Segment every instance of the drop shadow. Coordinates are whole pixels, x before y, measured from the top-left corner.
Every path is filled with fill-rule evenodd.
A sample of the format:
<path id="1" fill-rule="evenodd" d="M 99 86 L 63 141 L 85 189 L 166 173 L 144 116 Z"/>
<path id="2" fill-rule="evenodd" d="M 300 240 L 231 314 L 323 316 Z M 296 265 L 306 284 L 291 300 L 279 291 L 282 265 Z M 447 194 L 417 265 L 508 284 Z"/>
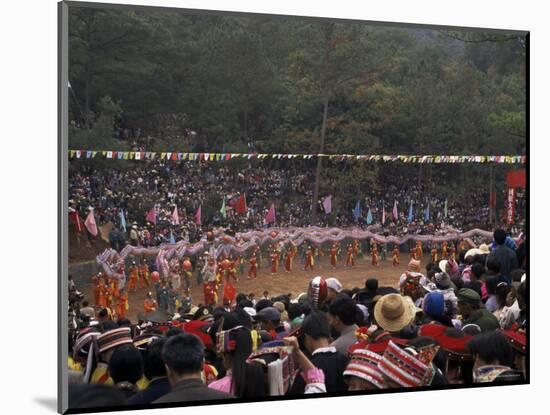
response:
<path id="1" fill-rule="evenodd" d="M 34 400 L 35 402 L 52 411 L 53 412 L 57 412 L 57 400 L 56 398 L 46 397 L 35 397 Z"/>

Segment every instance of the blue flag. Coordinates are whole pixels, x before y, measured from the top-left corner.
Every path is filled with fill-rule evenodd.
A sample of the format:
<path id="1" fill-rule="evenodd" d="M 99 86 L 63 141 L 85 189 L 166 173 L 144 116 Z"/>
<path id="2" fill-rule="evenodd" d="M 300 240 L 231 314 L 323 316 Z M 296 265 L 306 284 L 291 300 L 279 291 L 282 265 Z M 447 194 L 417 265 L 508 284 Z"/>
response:
<path id="1" fill-rule="evenodd" d="M 172 230 L 170 233 L 170 242 L 171 244 L 175 244 L 176 243 Z"/>
<path id="2" fill-rule="evenodd" d="M 353 210 L 353 214 L 356 220 L 358 220 L 361 216 L 361 212 L 360 201 L 358 200 L 354 209 Z"/>
<path id="3" fill-rule="evenodd" d="M 120 209 L 119 212 L 120 221 L 122 229 L 126 232 L 126 222 L 123 209 Z"/>
<path id="4" fill-rule="evenodd" d="M 408 223 L 411 223 L 413 220 L 413 203 L 411 199 L 408 215 Z"/>
<path id="5" fill-rule="evenodd" d="M 429 222 L 430 218 L 430 204 L 428 201 L 425 211 L 424 216 L 424 220 L 425 222 Z"/>
<path id="6" fill-rule="evenodd" d="M 370 225 L 373 221 L 373 219 L 370 207 L 369 208 L 367 215 L 366 222 Z"/>

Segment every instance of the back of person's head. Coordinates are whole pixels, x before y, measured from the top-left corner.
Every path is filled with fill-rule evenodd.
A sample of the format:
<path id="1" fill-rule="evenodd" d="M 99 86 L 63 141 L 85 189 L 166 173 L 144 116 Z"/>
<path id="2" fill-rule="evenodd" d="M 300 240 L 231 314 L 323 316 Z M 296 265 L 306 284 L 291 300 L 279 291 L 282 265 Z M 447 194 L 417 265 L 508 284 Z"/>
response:
<path id="1" fill-rule="evenodd" d="M 479 357 L 486 364 L 497 364 L 510 367 L 512 366 L 514 359 L 514 353 L 512 347 L 504 335 L 497 331 L 486 331 L 472 338 L 467 344 L 468 349 L 472 355 Z"/>
<path id="2" fill-rule="evenodd" d="M 83 300 L 85 301 L 82 301 L 82 307 L 88 307 L 89 304 L 87 300 Z"/>
<path id="3" fill-rule="evenodd" d="M 120 327 L 131 327 L 131 321 L 129 319 L 125 318 L 121 319 L 118 319 L 117 321 L 117 325 Z"/>
<path id="4" fill-rule="evenodd" d="M 501 265 L 499 261 L 495 258 L 489 258 L 487 262 L 487 270 L 493 273 L 494 274 L 499 274 L 501 270 Z"/>
<path id="5" fill-rule="evenodd" d="M 486 278 L 486 285 L 487 293 L 491 295 L 493 295 L 496 293 L 496 289 L 498 284 L 498 277 L 493 276 Z"/>
<path id="6" fill-rule="evenodd" d="M 247 298 L 246 294 L 242 293 L 238 293 L 235 299 L 236 304 L 238 304 L 243 301 L 246 300 L 247 300 Z"/>
<path id="7" fill-rule="evenodd" d="M 316 340 L 323 338 L 330 339 L 331 333 L 331 329 L 329 324 L 325 316 L 322 312 L 316 311 L 312 311 L 304 320 L 301 327 L 301 334 L 309 336 Z"/>
<path id="8" fill-rule="evenodd" d="M 111 320 L 103 320 L 99 325 L 99 329 L 103 332 L 113 330 L 119 327 L 117 323 Z"/>
<path id="9" fill-rule="evenodd" d="M 161 337 L 152 341 L 148 346 L 145 353 L 144 362 L 144 373 L 146 377 L 150 380 L 156 377 L 162 377 L 166 376 L 166 371 L 162 357 L 162 352 L 166 339 Z"/>
<path id="10" fill-rule="evenodd" d="M 287 311 L 290 322 L 291 321 L 300 316 L 303 314 L 303 308 L 301 304 L 297 303 L 290 303 Z"/>
<path id="11" fill-rule="evenodd" d="M 98 318 L 103 319 L 107 319 L 109 315 L 108 310 L 106 308 L 102 308 L 98 313 Z"/>
<path id="12" fill-rule="evenodd" d="M 465 250 L 463 250 L 459 252 L 459 254 L 458 259 L 459 263 L 464 264 L 465 262 L 465 255 L 467 251 Z"/>
<path id="13" fill-rule="evenodd" d="M 442 271 L 438 265 L 433 265 L 435 266 L 431 267 L 429 271 L 427 271 L 427 278 L 430 280 L 434 280 L 432 279 L 436 276 L 434 275 L 442 272 Z"/>
<path id="14" fill-rule="evenodd" d="M 486 255 L 482 254 L 477 254 L 472 257 L 472 264 L 480 264 L 484 266 L 485 266 L 486 259 Z"/>
<path id="15" fill-rule="evenodd" d="M 473 264 L 471 267 L 471 273 L 478 279 L 480 279 L 485 272 L 485 267 L 483 264 L 477 263 L 473 263 Z"/>
<path id="16" fill-rule="evenodd" d="M 523 269 L 517 268 L 519 269 L 515 269 L 510 272 L 510 275 L 512 282 L 521 282 L 521 279 L 524 274 L 525 274 L 525 270 Z"/>
<path id="17" fill-rule="evenodd" d="M 525 303 L 527 300 L 527 296 L 526 298 L 527 293 L 526 288 L 526 283 L 524 280 L 519 286 L 516 293 L 518 297 L 521 297 Z"/>
<path id="18" fill-rule="evenodd" d="M 502 229 L 496 229 L 494 232 L 493 236 L 495 241 L 498 245 L 502 245 L 505 243 L 506 237 L 506 232 Z"/>
<path id="19" fill-rule="evenodd" d="M 258 301 L 256 305 L 256 311 L 258 312 L 267 307 L 271 307 L 273 303 L 270 300 L 266 299 L 262 299 Z"/>
<path id="20" fill-rule="evenodd" d="M 374 278 L 368 278 L 365 283 L 365 289 L 370 292 L 375 292 L 377 291 L 379 286 L 379 282 L 378 279 Z"/>
<path id="21" fill-rule="evenodd" d="M 253 324 L 251 316 L 250 316 L 243 308 L 237 307 L 233 313 L 237 316 L 240 325 L 249 328 L 247 329 L 251 329 Z"/>
<path id="22" fill-rule="evenodd" d="M 143 364 L 141 354 L 137 348 L 131 344 L 127 344 L 116 347 L 109 361 L 109 373 L 114 382 L 117 383 L 125 381 L 134 384 L 143 376 Z"/>
<path id="23" fill-rule="evenodd" d="M 166 331 L 165 336 L 166 337 L 168 338 L 169 337 L 175 336 L 184 332 L 180 327 L 171 327 L 170 329 Z"/>
<path id="24" fill-rule="evenodd" d="M 204 358 L 204 347 L 202 341 L 194 334 L 184 333 L 168 338 L 162 350 L 162 356 L 163 360 L 170 370 L 179 376 L 198 373 L 202 370 Z"/>
<path id="25" fill-rule="evenodd" d="M 333 317 L 338 317 L 343 324 L 347 326 L 354 324 L 356 322 L 357 312 L 357 307 L 355 301 L 349 297 L 341 295 L 338 295 L 331 303 L 329 307 L 329 312 Z"/>
<path id="26" fill-rule="evenodd" d="M 69 383 L 69 391 L 68 396 L 69 404 L 69 408 L 74 409 L 78 409 L 119 406 L 127 404 L 127 399 L 125 395 L 120 389 L 107 385 L 79 383 Z"/>
<path id="27" fill-rule="evenodd" d="M 507 297 L 512 287 L 505 282 L 499 282 L 495 290 L 496 300 L 497 298 L 498 307 L 501 308 L 505 306 Z"/>
<path id="28" fill-rule="evenodd" d="M 237 303 L 237 308 L 239 308 L 243 309 L 247 307 L 252 308 L 254 308 L 254 306 L 253 302 L 248 299 L 246 299 Z"/>

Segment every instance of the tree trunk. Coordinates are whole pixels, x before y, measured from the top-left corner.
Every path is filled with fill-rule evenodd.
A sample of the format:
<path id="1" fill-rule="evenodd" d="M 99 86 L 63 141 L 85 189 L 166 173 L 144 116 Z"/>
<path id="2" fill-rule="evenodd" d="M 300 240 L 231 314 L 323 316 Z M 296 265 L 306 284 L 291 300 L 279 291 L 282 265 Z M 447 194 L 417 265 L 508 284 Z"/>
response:
<path id="1" fill-rule="evenodd" d="M 312 203 L 312 224 L 316 226 L 317 216 L 317 205 L 319 194 L 319 189 L 320 177 L 322 166 L 322 157 L 318 157 L 317 161 L 317 165 L 315 179 L 314 191 Z M 326 125 L 328 110 L 328 92 L 324 98 L 324 103 L 323 118 L 321 132 L 321 137 L 319 153 L 322 154 L 324 151 L 325 137 L 326 129 Z"/>

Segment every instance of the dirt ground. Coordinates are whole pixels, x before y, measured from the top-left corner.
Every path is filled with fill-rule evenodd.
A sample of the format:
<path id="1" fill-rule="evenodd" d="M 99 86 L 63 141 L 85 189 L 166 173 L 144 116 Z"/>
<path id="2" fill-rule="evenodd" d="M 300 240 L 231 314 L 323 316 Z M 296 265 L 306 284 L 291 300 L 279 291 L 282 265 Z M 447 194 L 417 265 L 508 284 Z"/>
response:
<path id="1" fill-rule="evenodd" d="M 264 260 L 256 279 L 247 279 L 246 275 L 239 275 L 239 281 L 234 284 L 239 292 L 254 293 L 257 299 L 262 296 L 263 291 L 267 290 L 270 296 L 291 293 L 293 297 L 307 290 L 308 282 L 317 275 L 327 278 L 332 276 L 338 278 L 345 288 L 363 287 L 366 279 L 372 277 L 378 278 L 381 286 L 397 286 L 399 277 L 405 270 L 409 260 L 409 256 L 401 255 L 399 266 L 393 267 L 390 259 L 381 262 L 379 266 L 373 267 L 370 261 L 370 257 L 360 258 L 356 261 L 356 265 L 352 268 L 347 267 L 341 262 L 337 263 L 337 267 L 334 271 L 326 257 L 316 262 L 313 271 L 303 271 L 303 264 L 299 261 L 295 262 L 293 272 L 287 273 L 281 268 L 276 275 L 272 276 L 270 272 L 270 268 Z M 129 309 L 127 316 L 130 320 L 135 321 L 139 312 L 143 312 L 143 301 L 147 292 L 153 288 L 138 289 L 135 293 L 129 293 Z M 191 293 L 194 305 L 203 301 L 202 285 L 198 286 L 195 278 L 191 283 Z M 87 299 L 93 299 L 91 280 L 89 285 L 78 286 L 78 289 L 83 292 Z M 429 255 L 425 255 L 422 260 L 422 268 L 429 262 Z M 218 294 L 221 301 L 223 289 L 221 286 Z M 245 273 L 249 270 L 245 266 Z"/>

